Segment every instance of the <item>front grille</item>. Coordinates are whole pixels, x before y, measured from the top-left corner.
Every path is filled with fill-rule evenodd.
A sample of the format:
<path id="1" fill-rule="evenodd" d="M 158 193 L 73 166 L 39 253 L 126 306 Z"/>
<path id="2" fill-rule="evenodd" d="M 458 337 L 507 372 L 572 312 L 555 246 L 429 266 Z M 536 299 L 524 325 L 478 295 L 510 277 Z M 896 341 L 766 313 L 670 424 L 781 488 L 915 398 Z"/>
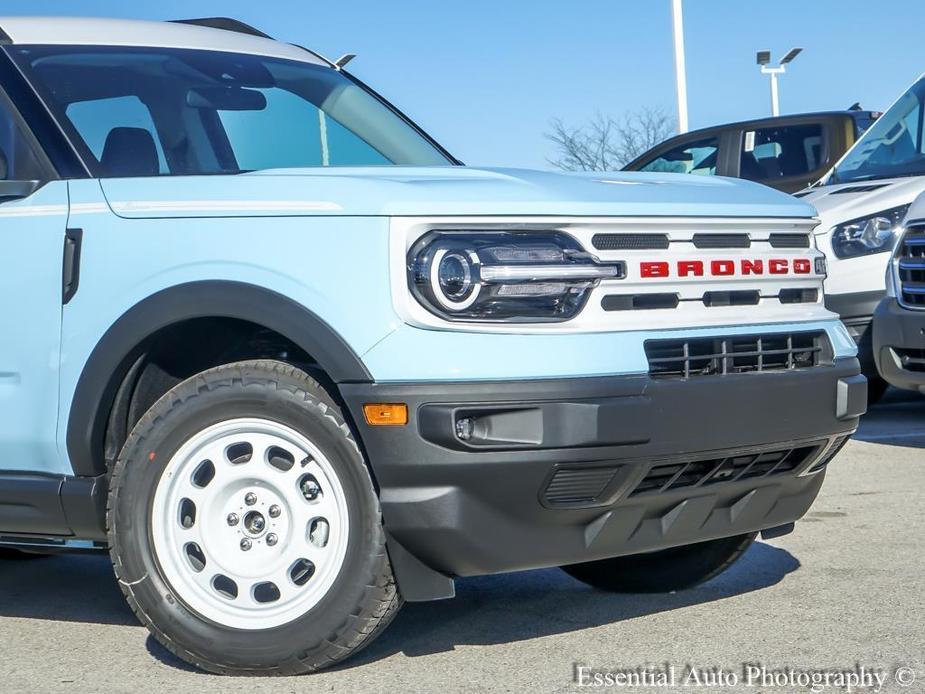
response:
<path id="1" fill-rule="evenodd" d="M 776 249 L 793 248 L 810 248 L 810 243 L 809 234 L 803 233 L 773 233 L 769 235 L 769 242 L 772 247 Z"/>
<path id="2" fill-rule="evenodd" d="M 608 465 L 589 467 L 564 467 L 557 469 L 548 483 L 543 496 L 548 504 L 554 506 L 585 505 L 592 504 L 598 501 L 610 484 L 620 467 L 620 465 Z"/>
<path id="3" fill-rule="evenodd" d="M 925 226 L 909 226 L 903 234 L 898 253 L 899 291 L 900 302 L 909 308 L 925 308 Z"/>
<path id="4" fill-rule="evenodd" d="M 592 238 L 592 245 L 599 250 L 641 250 L 664 249 L 669 248 L 669 237 L 665 234 L 650 234 L 646 233 L 636 234 L 622 234 L 607 233 L 603 234 L 595 234 Z"/>
<path id="5" fill-rule="evenodd" d="M 751 244 L 749 235 L 744 233 L 695 233 L 692 239 L 694 246 L 699 249 L 749 248 Z"/>
<path id="6" fill-rule="evenodd" d="M 600 302 L 604 311 L 624 311 L 670 309 L 677 308 L 682 301 L 677 293 L 664 292 L 662 293 L 612 294 L 604 296 Z M 762 297 L 758 290 L 732 290 L 730 291 L 708 291 L 698 298 L 684 298 L 685 302 L 700 302 L 707 307 L 721 307 L 758 305 Z M 818 290 L 809 288 L 790 288 L 780 290 L 777 298 L 781 304 L 814 303 L 818 302 Z"/>
<path id="7" fill-rule="evenodd" d="M 678 307 L 679 301 L 678 293 L 643 293 L 639 294 L 609 295 L 603 297 L 601 304 L 604 311 L 609 311 L 673 309 Z"/>
<path id="8" fill-rule="evenodd" d="M 908 371 L 917 372 L 925 372 L 925 349 L 902 349 L 896 348 L 895 350 L 900 360 L 903 369 Z"/>
<path id="9" fill-rule="evenodd" d="M 789 288 L 781 290 L 778 296 L 779 301 L 783 304 L 806 303 L 814 303 L 818 301 L 818 290 L 814 288 Z"/>
<path id="10" fill-rule="evenodd" d="M 790 370 L 820 366 L 831 361 L 831 346 L 825 331 L 701 338 L 658 340 L 646 340 L 645 349 L 649 364 L 649 375 L 655 378 L 689 377 L 720 375 L 778 370 Z"/>
<path id="11" fill-rule="evenodd" d="M 681 489 L 732 482 L 740 480 L 773 477 L 791 474 L 821 451 L 825 444 L 823 442 L 794 448 L 789 448 L 682 462 L 654 465 L 630 493 L 630 497 L 651 494 L 658 494 Z"/>
<path id="12" fill-rule="evenodd" d="M 760 292 L 752 290 L 734 290 L 732 291 L 712 291 L 704 293 L 702 300 L 705 306 L 712 307 L 753 305 L 757 305 L 760 300 Z"/>

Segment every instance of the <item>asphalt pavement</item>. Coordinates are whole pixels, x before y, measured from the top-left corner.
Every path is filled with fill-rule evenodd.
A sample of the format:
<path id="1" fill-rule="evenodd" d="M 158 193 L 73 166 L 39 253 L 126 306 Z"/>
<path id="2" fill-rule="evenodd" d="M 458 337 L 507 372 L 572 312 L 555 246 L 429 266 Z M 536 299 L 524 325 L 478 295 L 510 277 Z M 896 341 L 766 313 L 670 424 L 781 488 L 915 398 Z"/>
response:
<path id="1" fill-rule="evenodd" d="M 224 678 L 196 672 L 158 646 L 125 605 L 105 556 L 70 555 L 0 562 L 0 689 L 11 692 L 437 692 L 696 691 L 777 692 L 812 691 L 802 683 L 820 669 L 830 673 L 829 686 L 815 691 L 845 691 L 853 672 L 859 683 L 852 691 L 925 692 L 925 397 L 892 393 L 864 418 L 860 432 L 830 467 L 820 498 L 792 535 L 756 543 L 733 569 L 697 589 L 665 595 L 611 595 L 588 588 L 555 569 L 458 581 L 455 600 L 406 606 L 386 633 L 361 654 L 334 670 L 298 678 Z"/>

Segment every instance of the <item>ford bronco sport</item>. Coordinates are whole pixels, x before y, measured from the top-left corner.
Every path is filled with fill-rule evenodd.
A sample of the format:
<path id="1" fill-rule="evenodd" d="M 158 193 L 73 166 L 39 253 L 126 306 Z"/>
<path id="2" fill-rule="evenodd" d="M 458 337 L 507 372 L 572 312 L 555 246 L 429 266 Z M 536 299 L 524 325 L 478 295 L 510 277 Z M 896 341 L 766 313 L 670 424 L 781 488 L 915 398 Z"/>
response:
<path id="1" fill-rule="evenodd" d="M 372 641 L 405 601 L 451 598 L 456 577 L 553 566 L 606 591 L 669 591 L 698 583 L 729 567 L 759 533 L 784 534 L 813 504 L 831 458 L 856 427 L 866 399 L 853 341 L 823 302 L 824 259 L 813 244 L 814 210 L 803 202 L 749 182 L 666 174 L 567 175 L 464 167 L 394 108 L 335 63 L 227 19 L 163 23 L 88 19 L 4 18 L 0 54 L 0 229 L 7 251 L 0 292 L 5 337 L 0 343 L 0 542 L 11 551 L 108 550 L 121 588 L 138 617 L 166 648 L 204 669 L 226 673 L 299 673 L 329 666 Z"/>

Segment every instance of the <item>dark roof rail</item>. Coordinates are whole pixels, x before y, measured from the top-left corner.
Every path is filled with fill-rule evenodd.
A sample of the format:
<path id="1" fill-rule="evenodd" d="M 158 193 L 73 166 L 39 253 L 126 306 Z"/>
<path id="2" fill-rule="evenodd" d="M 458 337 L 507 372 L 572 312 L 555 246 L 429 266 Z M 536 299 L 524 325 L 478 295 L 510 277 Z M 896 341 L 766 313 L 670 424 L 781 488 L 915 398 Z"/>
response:
<path id="1" fill-rule="evenodd" d="M 262 38 L 272 39 L 272 37 L 250 25 L 235 19 L 226 17 L 208 17 L 204 18 L 200 18 L 169 20 L 174 23 L 186 24 L 206 27 L 225 30 L 259 37 Z"/>

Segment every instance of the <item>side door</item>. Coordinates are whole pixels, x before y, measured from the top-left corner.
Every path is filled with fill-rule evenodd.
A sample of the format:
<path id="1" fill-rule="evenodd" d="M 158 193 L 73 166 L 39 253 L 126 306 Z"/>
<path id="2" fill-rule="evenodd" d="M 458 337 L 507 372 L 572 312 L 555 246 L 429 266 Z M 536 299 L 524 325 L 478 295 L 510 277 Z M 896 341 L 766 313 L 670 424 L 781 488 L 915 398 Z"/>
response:
<path id="1" fill-rule="evenodd" d="M 67 181 L 58 180 L 22 117 L 6 94 L 0 89 L 0 242 L 3 264 L 0 274 L 0 324 L 2 331 L 0 342 L 0 473 L 30 472 L 47 473 L 61 472 L 64 467 L 56 447 L 58 376 L 62 306 L 62 267 L 68 212 Z"/>

